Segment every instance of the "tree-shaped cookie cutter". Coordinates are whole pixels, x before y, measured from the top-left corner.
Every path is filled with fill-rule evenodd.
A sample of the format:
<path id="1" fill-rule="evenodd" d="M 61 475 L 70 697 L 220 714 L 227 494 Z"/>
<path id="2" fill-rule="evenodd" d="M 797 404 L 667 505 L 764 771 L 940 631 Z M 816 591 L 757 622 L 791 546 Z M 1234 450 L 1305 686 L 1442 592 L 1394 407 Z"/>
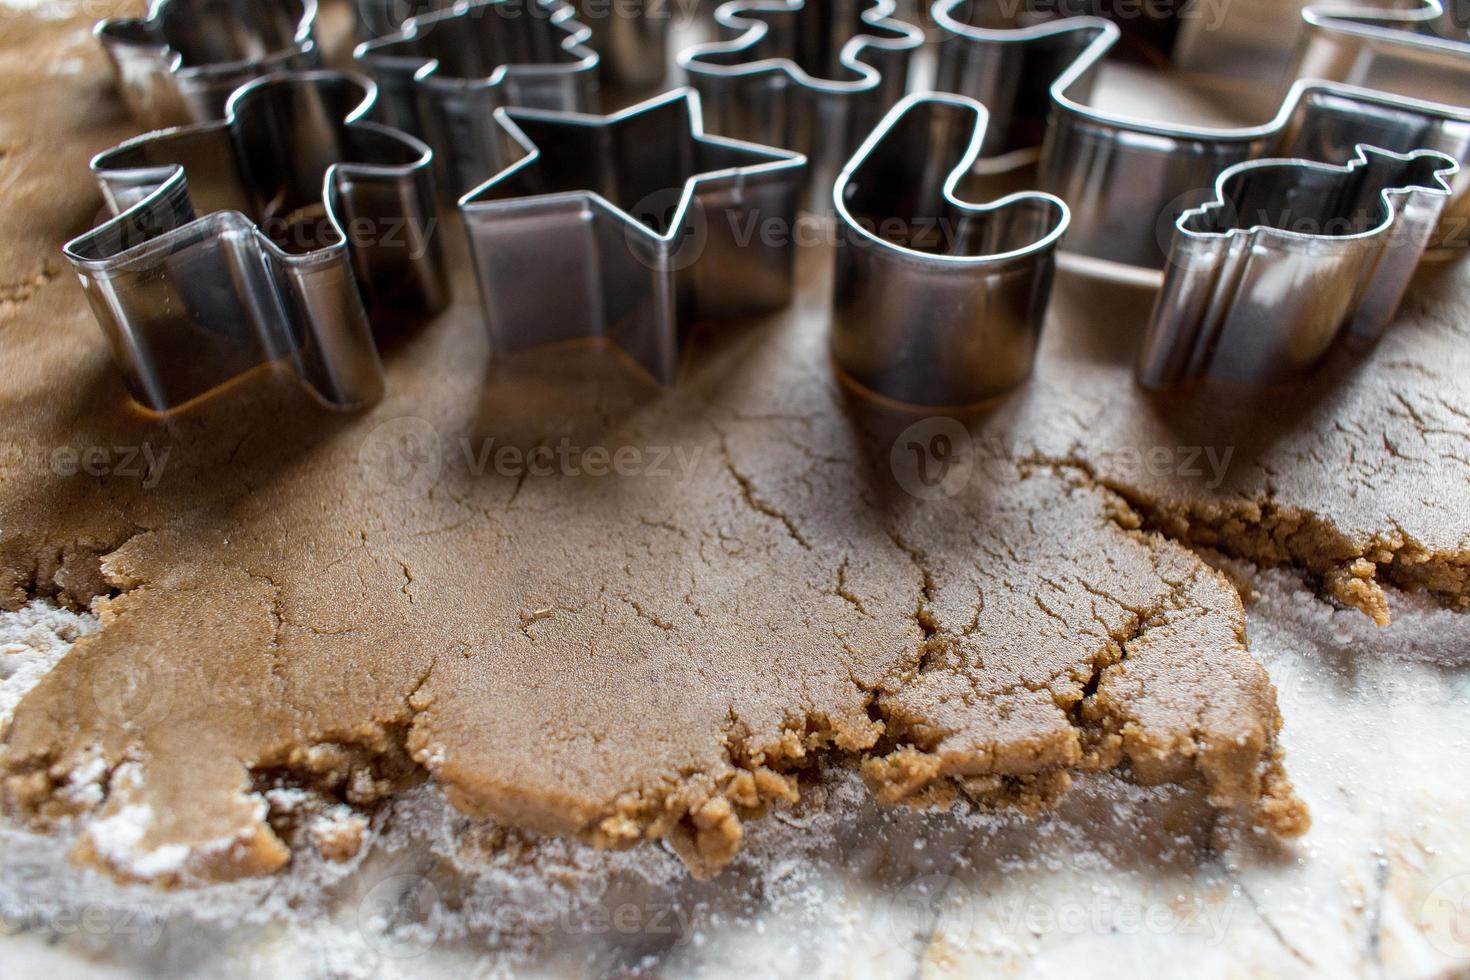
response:
<path id="1" fill-rule="evenodd" d="M 805 159 L 801 154 L 703 133 L 698 94 L 682 88 L 607 117 L 501 107 L 495 117 L 522 150 L 523 158 L 459 200 L 495 350 L 511 352 L 557 342 L 594 338 L 610 341 L 662 384 L 674 381 L 681 329 L 693 320 L 761 314 L 788 304 L 793 291 L 794 223 Z"/>
<path id="2" fill-rule="evenodd" d="M 441 309 L 449 299 L 438 235 L 430 148 L 408 134 L 362 119 L 372 108 L 377 88 L 364 77 L 315 70 L 267 76 L 246 84 L 230 98 L 222 121 L 149 133 L 95 156 L 91 165 L 115 218 L 64 246 L 132 394 L 142 406 L 161 413 L 178 408 L 260 365 L 273 362 L 295 371 L 325 406 L 346 410 L 370 403 L 382 395 L 383 375 L 369 323 L 369 313 L 427 314 Z"/>
<path id="3" fill-rule="evenodd" d="M 387 122 L 425 139 L 441 158 L 451 191 L 458 196 L 501 170 L 518 156 L 494 121 L 494 109 L 506 106 L 585 112 L 597 108 L 599 56 L 585 45 L 591 31 L 574 19 L 574 9 L 559 0 L 478 0 L 440 12 L 407 19 L 397 33 L 359 45 L 353 57 L 378 81 Z"/>
<path id="4" fill-rule="evenodd" d="M 1000 155 L 1030 146 L 1043 130 L 1039 185 L 1067 201 L 1074 215 L 1066 250 L 1122 267 L 1162 269 L 1173 223 L 1180 213 L 1204 200 L 1220 171 L 1251 159 L 1308 158 L 1336 164 L 1348 160 L 1359 142 L 1399 153 L 1432 148 L 1463 162 L 1470 160 L 1470 109 L 1405 94 L 1393 94 L 1335 81 L 1300 79 L 1291 86 L 1274 118 L 1256 127 L 1211 127 L 1139 119 L 1088 105 L 1100 66 L 1122 36 L 1118 25 L 1098 17 L 1074 17 L 1009 29 L 974 25 L 978 10 L 991 12 L 986 24 L 1004 20 L 1006 5 L 989 0 L 938 0 L 933 11 L 942 36 L 938 54 L 938 87 L 974 97 L 991 106 L 1001 121 L 985 154 Z M 1463 82 L 1470 82 L 1470 45 L 1456 44 L 1436 48 Z M 1405 50 L 1405 32 L 1378 25 L 1372 35 L 1387 59 Z M 1470 203 L 1470 186 L 1463 170 L 1447 213 L 1458 216 Z"/>
<path id="5" fill-rule="evenodd" d="M 1315 365 L 1343 335 L 1370 342 L 1379 338 L 1395 313 L 1453 189 L 1450 181 L 1461 169 L 1453 158 L 1430 150 L 1399 154 L 1359 146 L 1355 158 L 1342 167 L 1298 160 L 1255 160 L 1228 168 L 1218 178 L 1214 200 L 1178 218 L 1165 279 L 1137 365 L 1137 377 L 1144 387 L 1164 387 L 1205 378 L 1267 383 L 1295 378 Z"/>
<path id="6" fill-rule="evenodd" d="M 1017 193 L 983 206 L 968 201 L 965 186 L 984 143 L 989 114 L 983 104 L 962 95 L 917 94 L 901 99 L 853 156 L 836 181 L 832 197 L 838 223 L 832 335 L 833 358 L 846 377 L 868 392 L 903 403 L 955 408 L 975 404 L 1016 387 L 1030 375 L 1048 302 L 1058 246 L 1069 225 L 1069 209 L 1060 199 L 1045 193 Z"/>
<path id="7" fill-rule="evenodd" d="M 718 8 L 714 17 L 727 38 L 685 48 L 677 58 L 704 104 L 709 130 L 753 142 L 793 149 L 809 157 L 810 206 L 825 210 L 832 180 L 850 154 L 906 90 L 912 62 L 925 37 L 919 27 L 896 18 L 894 0 L 732 0 Z"/>
<path id="8" fill-rule="evenodd" d="M 576 0 L 574 15 L 591 33 L 589 45 L 600 57 L 599 75 L 604 87 L 622 92 L 648 91 L 663 83 L 668 72 L 668 39 L 678 3 L 667 0 Z M 427 15 L 455 7 L 455 0 L 354 0 L 360 35 L 369 38 L 382 37 L 397 32 L 410 17 Z"/>
<path id="9" fill-rule="evenodd" d="M 317 0 L 155 0 L 145 18 L 105 19 L 93 29 L 109 58 L 121 95 L 132 116 L 149 129 L 220 119 L 231 94 L 248 81 L 273 72 L 314 68 L 320 60 L 312 34 L 317 14 Z"/>

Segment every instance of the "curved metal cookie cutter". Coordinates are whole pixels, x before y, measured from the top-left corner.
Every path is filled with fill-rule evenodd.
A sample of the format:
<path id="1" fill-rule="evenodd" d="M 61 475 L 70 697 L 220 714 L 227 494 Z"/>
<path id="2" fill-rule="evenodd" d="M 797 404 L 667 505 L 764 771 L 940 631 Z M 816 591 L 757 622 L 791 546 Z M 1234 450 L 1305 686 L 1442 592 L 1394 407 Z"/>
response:
<path id="1" fill-rule="evenodd" d="M 277 362 L 296 371 L 321 401 L 332 408 L 352 409 L 380 398 L 384 381 L 367 312 L 431 313 L 444 307 L 449 296 L 437 235 L 431 149 L 410 135 L 361 119 L 371 109 L 377 88 L 366 78 L 319 70 L 268 76 L 242 86 L 227 103 L 226 120 L 153 132 L 95 156 L 91 165 L 115 218 L 64 246 L 135 400 L 153 411 L 169 412 L 264 363 Z"/>
<path id="2" fill-rule="evenodd" d="M 1370 342 L 1378 338 L 1394 315 L 1452 190 L 1449 181 L 1460 169 L 1455 160 L 1438 152 L 1421 151 L 1406 155 L 1359 146 L 1355 159 L 1341 167 L 1290 159 L 1254 161 L 1233 166 L 1219 176 L 1214 201 L 1180 216 L 1161 293 L 1137 365 L 1137 378 L 1144 387 L 1164 387 L 1206 377 L 1264 382 L 1290 379 L 1315 365 L 1342 334 Z"/>
<path id="3" fill-rule="evenodd" d="M 575 0 L 575 17 L 592 32 L 589 45 L 601 57 L 600 76 L 604 86 L 622 91 L 646 90 L 662 84 L 668 72 L 668 39 L 677 0 Z M 458 5 L 452 0 L 355 0 L 360 35 L 371 38 L 395 33 L 411 17 L 435 13 Z"/>
<path id="4" fill-rule="evenodd" d="M 1457 103 L 1467 100 L 1465 89 L 1470 43 L 1466 15 L 1435 0 L 1399 0 L 1399 8 L 1386 8 L 1347 3 L 1309 5 L 1302 11 L 1303 33 L 1298 45 L 1295 76 L 1321 78 L 1398 92 L 1406 90 L 1437 101 Z"/>
<path id="5" fill-rule="evenodd" d="M 254 0 L 156 0 L 145 18 L 101 20 L 93 30 L 109 58 L 122 98 L 137 122 L 151 129 L 223 118 L 227 100 L 237 88 L 254 78 L 277 71 L 314 68 L 320 60 L 312 35 L 317 11 L 316 0 L 279 0 L 267 4 Z"/>
<path id="6" fill-rule="evenodd" d="M 706 106 L 707 122 L 712 131 L 755 142 L 788 148 L 808 155 L 812 211 L 827 208 L 830 183 L 848 156 L 906 90 L 911 64 L 925 37 L 919 27 L 894 18 L 895 0 L 732 0 L 718 8 L 714 17 L 729 39 L 687 47 L 677 58 Z"/>
<path id="7" fill-rule="evenodd" d="M 398 33 L 359 45 L 353 56 L 379 83 L 387 123 L 425 139 L 441 158 L 451 191 L 458 197 L 517 158 L 494 120 L 493 111 L 503 105 L 575 111 L 596 108 L 598 55 L 584 45 L 590 31 L 573 19 L 574 9 L 558 0 L 479 0 L 442 12 L 408 19 Z"/>
<path id="8" fill-rule="evenodd" d="M 514 351 L 554 342 L 588 338 L 609 339 L 663 384 L 675 378 L 680 327 L 692 320 L 763 313 L 790 303 L 793 285 L 793 223 L 805 159 L 800 154 L 704 134 L 697 93 L 682 88 L 607 117 L 511 108 L 496 109 L 496 119 L 523 149 L 525 157 L 460 200 L 492 339 L 497 350 Z"/>
<path id="9" fill-rule="evenodd" d="M 852 158 L 835 183 L 833 199 L 838 225 L 832 342 L 834 361 L 847 376 L 868 391 L 905 403 L 957 407 L 976 403 L 1019 386 L 1031 372 L 1050 293 L 1056 251 L 1071 219 L 1063 201 L 1045 193 L 1018 193 L 984 206 L 965 201 L 965 185 L 984 143 L 989 113 L 981 103 L 963 96 L 916 93 L 898 102 Z"/>
<path id="10" fill-rule="evenodd" d="M 1470 159 L 1470 109 L 1331 82 L 1305 80 L 1294 83 L 1274 119 L 1251 127 L 1211 127 L 1141 120 L 1087 105 L 1101 63 L 1122 35 L 1116 24 L 1096 17 L 1077 17 L 1015 29 L 979 28 L 955 16 L 973 0 L 939 0 L 933 11 L 944 37 L 939 50 L 939 84 L 995 106 L 1004 123 L 986 153 L 1002 153 L 1022 148 L 1045 126 L 1040 167 L 1040 186 L 1068 201 L 1074 217 L 1067 250 L 1120 266 L 1162 269 L 1170 227 L 1179 214 L 1199 202 L 1222 169 L 1253 159 L 1306 157 L 1335 163 L 1348 159 L 1359 142 L 1398 152 L 1435 148 L 1463 162 Z M 1452 210 L 1457 212 L 1470 189 L 1462 179 Z"/>

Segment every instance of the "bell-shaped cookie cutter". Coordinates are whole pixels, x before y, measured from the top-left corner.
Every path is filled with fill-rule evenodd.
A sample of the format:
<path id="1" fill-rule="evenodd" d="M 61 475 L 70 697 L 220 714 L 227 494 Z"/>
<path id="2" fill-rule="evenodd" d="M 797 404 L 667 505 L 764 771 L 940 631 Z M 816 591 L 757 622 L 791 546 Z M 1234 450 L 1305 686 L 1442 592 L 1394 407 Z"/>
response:
<path id="1" fill-rule="evenodd" d="M 494 119 L 493 111 L 503 105 L 572 111 L 596 109 L 598 57 L 585 43 L 591 32 L 575 20 L 573 8 L 557 0 L 478 0 L 440 12 L 408 19 L 397 33 L 359 45 L 353 57 L 379 84 L 386 122 L 426 140 L 440 157 L 450 190 L 456 197 L 479 184 L 517 158 Z"/>
<path id="2" fill-rule="evenodd" d="M 704 134 L 697 93 L 681 88 L 607 117 L 501 107 L 495 117 L 525 153 L 523 158 L 459 200 L 495 350 L 511 352 L 556 342 L 597 338 L 612 342 L 662 384 L 674 380 L 681 328 L 693 320 L 751 315 L 786 306 L 793 291 L 794 221 L 805 159 L 801 154 Z"/>
<path id="3" fill-rule="evenodd" d="M 1162 268 L 1175 218 L 1205 198 L 1221 170 L 1252 159 L 1305 157 L 1341 164 L 1360 142 L 1401 153 L 1433 148 L 1463 162 L 1470 160 L 1470 108 L 1309 78 L 1294 83 L 1272 121 L 1249 127 L 1209 127 L 1136 119 L 1087 105 L 1101 63 L 1122 35 L 1117 25 L 1097 17 L 1075 17 L 1014 29 L 977 28 L 959 17 L 960 8 L 989 0 L 938 0 L 933 16 L 944 36 L 939 48 L 939 84 L 993 105 L 1005 123 L 986 151 L 997 154 L 1022 149 L 1046 123 L 1040 163 L 1040 186 L 1068 201 L 1074 215 L 1066 250 L 1118 266 L 1157 270 Z M 1470 186 L 1462 174 L 1449 210 L 1456 215 L 1470 198 Z M 1060 67 L 1062 72 L 1048 85 L 1045 79 Z M 1450 229 L 1446 226 L 1436 236 L 1436 245 Z"/>
<path id="4" fill-rule="evenodd" d="M 1253 160 L 1227 169 L 1218 178 L 1214 200 L 1179 217 L 1166 275 L 1137 364 L 1137 378 L 1144 387 L 1160 388 L 1205 378 L 1267 383 L 1295 378 L 1315 366 L 1343 334 L 1369 343 L 1378 339 L 1394 315 L 1452 191 L 1449 179 L 1460 171 L 1455 159 L 1431 150 L 1401 155 L 1363 146 L 1345 167 L 1295 160 Z"/>
<path id="5" fill-rule="evenodd" d="M 405 133 L 362 119 L 372 108 L 377 88 L 366 78 L 329 71 L 279 73 L 245 84 L 228 101 L 225 120 L 149 133 L 97 155 L 91 165 L 115 218 L 64 246 L 132 394 L 142 406 L 160 413 L 176 409 L 260 365 L 273 362 L 294 370 L 325 406 L 349 410 L 375 401 L 382 393 L 383 375 L 368 318 L 370 312 L 430 314 L 447 304 L 448 290 L 437 227 L 431 149 Z"/>
<path id="6" fill-rule="evenodd" d="M 1015 388 L 1030 376 L 1049 299 L 1057 249 L 1069 224 L 1069 209 L 1060 199 L 1045 193 L 1017 193 L 983 206 L 966 201 L 965 185 L 982 150 L 989 113 L 981 103 L 963 96 L 915 93 L 898 102 L 859 149 L 837 179 L 832 196 L 838 225 L 832 335 L 833 358 L 844 375 L 867 391 L 902 403 L 955 407 L 977 403 Z"/>
<path id="7" fill-rule="evenodd" d="M 312 34 L 317 12 L 317 0 L 275 0 L 267 4 L 256 0 L 156 0 L 145 17 L 101 20 L 93 30 L 109 58 L 122 97 L 134 119 L 150 129 L 221 119 L 228 99 L 237 88 L 255 78 L 278 71 L 314 68 L 320 60 Z"/>
<path id="8" fill-rule="evenodd" d="M 895 0 L 733 0 L 718 7 L 715 16 L 727 39 L 687 47 L 677 58 L 705 105 L 707 126 L 713 131 L 746 140 L 796 150 L 810 159 L 808 204 L 815 210 L 826 210 L 832 180 L 851 153 L 906 90 L 913 61 L 925 38 L 920 27 L 895 18 Z"/>

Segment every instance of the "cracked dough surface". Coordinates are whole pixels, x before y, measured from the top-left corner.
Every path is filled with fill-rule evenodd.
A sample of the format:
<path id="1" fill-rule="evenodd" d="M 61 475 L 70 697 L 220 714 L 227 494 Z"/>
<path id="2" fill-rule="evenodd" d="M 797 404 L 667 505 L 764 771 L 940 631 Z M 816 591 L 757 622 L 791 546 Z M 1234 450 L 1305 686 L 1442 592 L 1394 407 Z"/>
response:
<path id="1" fill-rule="evenodd" d="M 944 802 L 959 791 L 980 802 L 1043 807 L 1065 789 L 1070 771 L 1122 767 L 1140 782 L 1187 781 L 1281 835 L 1301 832 L 1307 818 L 1280 766 L 1274 690 L 1246 649 L 1240 600 L 1229 582 L 1167 534 L 1258 559 L 1306 565 L 1333 592 L 1385 616 L 1373 575 L 1464 596 L 1466 483 L 1465 274 L 1448 270 L 1419 286 L 1397 328 L 1367 361 L 1334 369 L 1320 383 L 1254 406 L 1237 398 L 1178 404 L 1144 398 L 1129 384 L 1127 353 L 1149 297 L 1063 277 L 1035 381 L 1016 397 L 973 419 L 975 469 L 962 494 L 926 503 L 895 486 L 887 450 L 913 418 L 882 415 L 849 397 L 834 379 L 825 352 L 826 255 L 804 253 L 797 306 L 765 323 L 699 335 L 674 391 L 648 388 L 602 352 L 578 349 L 491 362 L 469 280 L 458 277 L 456 306 L 436 322 L 385 343 L 389 397 L 366 415 L 326 415 L 288 383 L 263 374 L 167 423 L 134 414 L 59 245 L 92 222 L 99 200 L 84 161 L 129 132 L 83 21 L 26 22 L 0 42 L 0 78 L 31 77 L 37 65 L 73 66 L 42 85 L 0 85 L 0 175 L 9 205 L 0 215 L 0 394 L 9 442 L 0 473 L 0 599 L 13 606 L 39 595 L 98 606 L 103 621 L 18 705 L 0 757 L 5 808 L 42 824 L 81 813 L 76 857 L 123 877 L 169 883 L 271 872 L 289 859 L 258 790 L 287 782 L 362 806 L 428 775 L 467 813 L 616 846 L 665 836 L 696 873 L 714 873 L 739 849 L 741 821 L 800 791 L 796 773 L 819 756 L 854 762 L 884 801 Z M 638 452 L 640 476 L 497 474 L 495 450 L 563 445 Z M 1233 449 L 1223 480 L 1129 463 L 1141 451 L 1199 445 Z M 56 473 L 56 450 L 106 448 L 113 473 Z M 143 475 L 119 472 L 126 449 L 146 445 L 167 465 Z M 415 450 L 409 474 L 383 466 L 385 445 Z"/>

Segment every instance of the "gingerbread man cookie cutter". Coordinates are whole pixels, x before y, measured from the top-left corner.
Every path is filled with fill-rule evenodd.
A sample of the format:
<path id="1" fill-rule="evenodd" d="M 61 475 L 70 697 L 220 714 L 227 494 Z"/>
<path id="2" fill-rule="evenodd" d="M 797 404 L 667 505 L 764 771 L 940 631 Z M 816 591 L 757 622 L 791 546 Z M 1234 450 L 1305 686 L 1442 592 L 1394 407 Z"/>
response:
<path id="1" fill-rule="evenodd" d="M 925 38 L 919 27 L 896 18 L 894 0 L 732 0 L 716 9 L 715 19 L 728 38 L 685 48 L 677 58 L 704 105 L 710 130 L 757 143 L 785 147 L 805 154 L 810 161 L 808 204 L 815 210 L 826 210 L 832 180 L 850 154 L 906 91 L 911 65 Z"/>
<path id="2" fill-rule="evenodd" d="M 97 155 L 91 165 L 115 218 L 66 244 L 64 251 L 76 271 L 134 399 L 157 413 L 179 408 L 267 362 L 294 370 L 325 406 L 354 409 L 380 398 L 384 378 L 369 323 L 369 313 L 429 314 L 447 305 L 448 287 L 439 244 L 430 148 L 408 134 L 365 120 L 377 92 L 370 80 L 337 72 L 315 71 L 267 75 L 236 90 L 221 121 L 149 133 Z"/>
<path id="3" fill-rule="evenodd" d="M 120 93 L 132 116 L 149 129 L 221 119 L 231 93 L 248 81 L 273 72 L 314 68 L 320 62 L 313 35 L 317 13 L 317 0 L 279 0 L 267 4 L 253 0 L 155 0 L 144 18 L 105 19 L 93 29 L 109 58 Z"/>

